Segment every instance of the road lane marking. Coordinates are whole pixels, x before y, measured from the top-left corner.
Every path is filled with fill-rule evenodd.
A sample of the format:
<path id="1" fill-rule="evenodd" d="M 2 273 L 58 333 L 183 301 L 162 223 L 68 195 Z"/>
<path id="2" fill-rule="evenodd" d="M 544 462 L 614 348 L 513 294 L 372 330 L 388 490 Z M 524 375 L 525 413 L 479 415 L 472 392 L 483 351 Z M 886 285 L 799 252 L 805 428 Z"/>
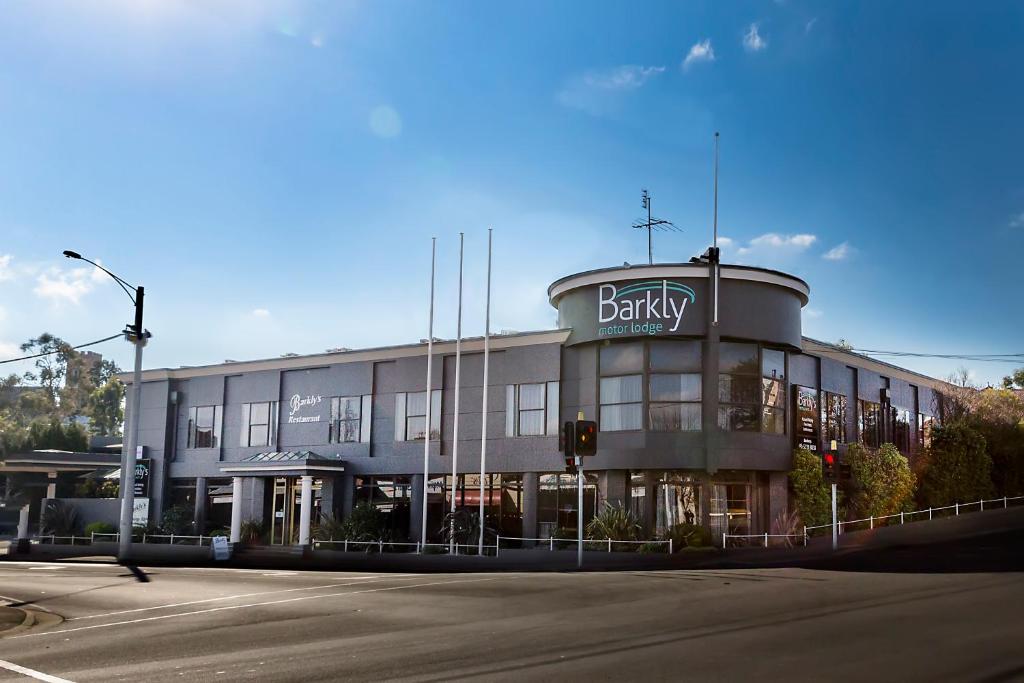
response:
<path id="1" fill-rule="evenodd" d="M 505 576 L 503 577 L 489 577 L 449 581 L 432 582 L 402 586 L 395 586 L 298 597 L 239 605 L 224 606 L 167 615 L 162 615 L 109 623 L 77 627 L 73 628 L 33 633 L 9 637 L 10 640 L 19 638 L 58 635 L 79 631 L 118 626 L 153 621 L 211 613 L 223 611 L 266 606 L 310 600 L 408 589 L 451 584 L 493 581 L 503 578 L 518 578 Z"/>
<path id="2" fill-rule="evenodd" d="M 64 621 L 91 619 L 162 609 L 200 604 L 218 601 L 292 592 L 333 588 L 361 584 L 371 579 L 390 580 L 396 578 L 387 576 L 373 576 L 369 577 L 360 577 L 359 581 L 293 588 L 289 589 L 280 589 L 216 597 L 198 600 L 151 606 L 68 618 Z"/>
<path id="3" fill-rule="evenodd" d="M 62 678 L 24 667 L 12 663 L 4 660 L 0 660 L 0 667 L 29 677 L 49 683 L 74 683 L 66 679 Z"/>

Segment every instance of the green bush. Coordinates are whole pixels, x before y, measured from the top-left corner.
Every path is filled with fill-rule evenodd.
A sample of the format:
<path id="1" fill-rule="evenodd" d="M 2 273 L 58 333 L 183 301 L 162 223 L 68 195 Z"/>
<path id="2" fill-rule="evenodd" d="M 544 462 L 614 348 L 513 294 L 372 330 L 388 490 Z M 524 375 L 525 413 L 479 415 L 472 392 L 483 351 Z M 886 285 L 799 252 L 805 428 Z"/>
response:
<path id="1" fill-rule="evenodd" d="M 163 513 L 161 521 L 161 527 L 169 534 L 185 534 L 191 532 L 193 528 L 193 510 L 185 506 L 174 506 L 169 508 Z"/>
<path id="2" fill-rule="evenodd" d="M 213 537 L 230 537 L 230 530 L 225 528 L 220 528 L 210 531 L 207 535 Z"/>
<path id="3" fill-rule="evenodd" d="M 67 536 L 81 535 L 81 521 L 77 510 L 72 506 L 60 500 L 50 500 L 43 512 L 41 518 L 41 527 L 42 535 Z"/>
<path id="4" fill-rule="evenodd" d="M 798 449 L 794 452 L 792 469 L 789 474 L 790 489 L 793 495 L 793 503 L 796 512 L 804 525 L 813 526 L 831 523 L 831 494 L 822 474 L 820 456 L 806 449 Z"/>
<path id="5" fill-rule="evenodd" d="M 641 525 L 631 512 L 620 506 L 614 506 L 606 502 L 602 510 L 591 519 L 586 528 L 586 538 L 593 540 L 634 541 L 638 540 L 641 529 Z M 635 550 L 630 544 L 615 546 L 613 543 L 613 549 L 629 551 Z"/>
<path id="6" fill-rule="evenodd" d="M 713 545 L 712 533 L 708 528 L 690 523 L 681 523 L 673 526 L 661 534 L 660 540 L 672 540 L 673 551 L 677 552 L 688 547 L 708 547 Z"/>
<path id="7" fill-rule="evenodd" d="M 885 443 L 876 452 L 857 444 L 851 444 L 844 459 L 850 464 L 851 474 L 849 496 L 853 514 L 861 518 L 894 514 L 913 509 L 916 480 L 908 461 L 893 444 Z"/>
<path id="8" fill-rule="evenodd" d="M 116 533 L 117 531 L 115 526 L 106 522 L 96 521 L 98 522 L 91 522 L 84 527 L 84 534 L 90 536 L 93 534 L 102 534 L 107 535 Z"/>
<path id="9" fill-rule="evenodd" d="M 991 478 L 992 462 L 985 439 L 978 431 L 964 424 L 955 423 L 938 428 L 933 432 L 931 446 L 923 453 L 922 474 L 919 498 L 921 504 L 930 507 L 939 507 L 958 502 L 963 503 L 974 502 L 992 495 L 992 482 Z"/>
<path id="10" fill-rule="evenodd" d="M 248 544 L 259 544 L 265 533 L 265 527 L 262 520 L 250 519 L 242 522 L 240 529 L 240 542 Z"/>

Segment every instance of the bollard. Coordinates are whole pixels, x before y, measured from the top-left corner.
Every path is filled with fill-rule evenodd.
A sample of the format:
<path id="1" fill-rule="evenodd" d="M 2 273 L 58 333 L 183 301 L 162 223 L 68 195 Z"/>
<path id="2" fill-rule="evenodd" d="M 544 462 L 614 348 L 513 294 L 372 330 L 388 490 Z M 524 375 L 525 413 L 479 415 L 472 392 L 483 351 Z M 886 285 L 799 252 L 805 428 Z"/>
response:
<path id="1" fill-rule="evenodd" d="M 549 538 L 549 551 L 553 551 L 553 536 L 552 536 L 550 537 Z"/>
<path id="2" fill-rule="evenodd" d="M 607 547 L 607 551 L 609 554 L 612 550 L 612 542 L 610 538 L 608 538 Z"/>
<path id="3" fill-rule="evenodd" d="M 343 548 L 344 552 L 348 552 L 348 540 L 347 537 L 344 541 L 344 545 Z"/>
<path id="4" fill-rule="evenodd" d="M 933 508 L 929 507 L 928 512 L 929 516 L 929 520 L 932 520 L 932 509 Z"/>
<path id="5" fill-rule="evenodd" d="M 871 529 L 875 528 L 873 526 L 873 516 L 871 516 L 870 519 L 869 524 L 869 528 Z"/>
<path id="6" fill-rule="evenodd" d="M 673 554 L 673 540 L 670 536 L 669 541 L 669 555 Z"/>
<path id="7" fill-rule="evenodd" d="M 901 525 L 904 524 L 904 513 L 902 510 L 900 513 L 900 523 Z"/>
<path id="8" fill-rule="evenodd" d="M 722 548 L 725 549 L 726 547 L 727 532 L 723 532 L 722 537 Z"/>
<path id="9" fill-rule="evenodd" d="M 174 533 L 170 534 L 170 544 L 173 545 L 174 543 Z"/>
<path id="10" fill-rule="evenodd" d="M 955 504 L 955 515 L 958 516 L 959 514 L 959 504 L 957 501 Z"/>
<path id="11" fill-rule="evenodd" d="M 764 534 L 764 547 L 767 548 L 768 546 L 768 534 L 766 531 Z"/>
<path id="12" fill-rule="evenodd" d="M 980 511 L 984 511 L 984 501 L 983 499 L 979 501 L 979 503 Z"/>
<path id="13" fill-rule="evenodd" d="M 806 548 L 808 540 L 807 529 L 806 524 L 803 528 L 803 544 Z"/>
<path id="14" fill-rule="evenodd" d="M 500 552 L 500 536 L 499 534 L 496 538 L 495 553 L 495 557 L 498 557 Z"/>
<path id="15" fill-rule="evenodd" d="M 382 554 L 383 552 L 383 541 L 381 540 L 379 540 L 379 553 Z"/>

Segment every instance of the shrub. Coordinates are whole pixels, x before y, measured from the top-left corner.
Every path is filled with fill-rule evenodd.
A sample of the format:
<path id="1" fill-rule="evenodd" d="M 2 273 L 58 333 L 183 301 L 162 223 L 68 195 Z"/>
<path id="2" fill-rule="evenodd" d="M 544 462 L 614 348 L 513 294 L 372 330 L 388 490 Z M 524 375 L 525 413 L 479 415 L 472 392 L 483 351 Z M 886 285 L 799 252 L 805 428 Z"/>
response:
<path id="1" fill-rule="evenodd" d="M 77 510 L 71 505 L 59 500 L 50 500 L 42 514 L 41 521 L 42 535 L 67 536 L 80 535 L 81 529 L 81 522 Z"/>
<path id="2" fill-rule="evenodd" d="M 806 526 L 813 526 L 831 523 L 831 495 L 822 475 L 820 457 L 807 449 L 798 449 L 794 452 L 792 469 L 789 474 L 790 488 L 792 492 L 795 512 Z"/>
<path id="3" fill-rule="evenodd" d="M 925 451 L 922 466 L 923 471 L 919 497 L 922 504 L 931 507 L 938 507 L 957 502 L 972 502 L 990 496 L 992 492 L 991 472 L 992 462 L 984 437 L 976 430 L 964 424 L 956 423 L 935 429 L 930 448 Z"/>
<path id="4" fill-rule="evenodd" d="M 99 521 L 95 522 L 91 522 L 84 527 L 84 535 L 100 534 L 109 535 L 117 532 L 115 526 L 106 522 Z"/>
<path id="5" fill-rule="evenodd" d="M 211 531 L 206 535 L 213 537 L 230 537 L 230 530 L 223 528 L 219 528 Z"/>
<path id="6" fill-rule="evenodd" d="M 240 529 L 240 542 L 250 544 L 259 544 L 265 532 L 264 524 L 262 520 L 250 519 L 242 522 Z"/>
<path id="7" fill-rule="evenodd" d="M 161 526 L 168 534 L 183 534 L 192 530 L 193 524 L 193 510 L 184 506 L 174 506 L 169 508 L 163 513 L 161 521 Z"/>
<path id="8" fill-rule="evenodd" d="M 851 444 L 845 456 L 851 467 L 850 501 L 854 514 L 860 517 L 888 515 L 912 510 L 916 481 L 907 458 L 901 454 L 895 446 L 887 443 L 874 452 L 857 444 Z"/>
<path id="9" fill-rule="evenodd" d="M 708 547 L 713 545 L 712 533 L 708 528 L 690 523 L 681 523 L 673 526 L 667 530 L 660 536 L 660 540 L 672 540 L 673 551 L 677 552 L 688 547 Z"/>
<path id="10" fill-rule="evenodd" d="M 320 521 L 312 531 L 312 537 L 317 540 L 323 541 L 340 540 L 346 540 L 348 532 L 346 522 L 335 517 L 321 513 Z"/>
<path id="11" fill-rule="evenodd" d="M 614 506 L 606 502 L 602 510 L 591 519 L 586 528 L 587 538 L 593 540 L 634 541 L 638 539 L 641 529 L 641 525 L 632 513 L 621 506 Z M 624 547 L 619 545 L 618 549 L 631 551 L 635 549 L 628 545 Z"/>
<path id="12" fill-rule="evenodd" d="M 393 540 L 388 516 L 382 511 L 368 502 L 362 502 L 355 506 L 350 514 L 341 524 L 338 530 L 341 532 L 340 536 L 335 536 L 335 540 L 366 541 L 386 541 Z"/>

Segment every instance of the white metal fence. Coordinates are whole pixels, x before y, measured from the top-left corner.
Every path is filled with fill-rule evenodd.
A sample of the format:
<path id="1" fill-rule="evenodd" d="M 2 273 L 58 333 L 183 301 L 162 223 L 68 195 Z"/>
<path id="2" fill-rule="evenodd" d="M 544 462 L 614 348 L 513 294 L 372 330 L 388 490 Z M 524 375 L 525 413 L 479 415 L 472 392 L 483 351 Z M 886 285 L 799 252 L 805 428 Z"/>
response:
<path id="1" fill-rule="evenodd" d="M 616 544 L 621 545 L 643 546 L 650 544 L 656 545 L 661 544 L 667 545 L 669 554 L 673 554 L 673 542 L 671 538 L 664 540 L 659 539 L 634 541 L 630 540 L 615 540 L 610 539 L 583 539 L 584 550 L 604 550 L 612 553 Z M 501 541 L 518 542 L 530 542 L 538 544 L 534 547 L 546 547 L 550 552 L 556 549 L 563 549 L 563 546 L 576 547 L 579 543 L 579 539 L 554 538 L 556 537 L 540 538 L 498 536 L 496 542 L 496 556 L 500 553 Z"/>
<path id="2" fill-rule="evenodd" d="M 201 535 L 165 534 L 142 534 L 133 534 L 133 542 L 173 545 L 187 545 L 198 546 L 209 545 L 212 541 L 213 536 Z M 92 533 L 86 536 L 70 535 L 39 535 L 33 538 L 32 542 L 39 543 L 77 545 L 90 545 L 97 542 L 110 542 L 115 543 L 119 541 L 120 533 Z"/>
<path id="3" fill-rule="evenodd" d="M 770 539 L 785 539 L 781 544 L 789 548 L 793 545 L 788 539 L 798 539 L 806 546 L 806 534 L 770 534 L 766 533 L 760 534 L 734 534 L 722 533 L 722 549 L 727 548 L 729 539 L 755 540 L 757 542 L 745 543 L 741 545 L 748 546 L 762 546 L 767 549 L 770 543 Z"/>

